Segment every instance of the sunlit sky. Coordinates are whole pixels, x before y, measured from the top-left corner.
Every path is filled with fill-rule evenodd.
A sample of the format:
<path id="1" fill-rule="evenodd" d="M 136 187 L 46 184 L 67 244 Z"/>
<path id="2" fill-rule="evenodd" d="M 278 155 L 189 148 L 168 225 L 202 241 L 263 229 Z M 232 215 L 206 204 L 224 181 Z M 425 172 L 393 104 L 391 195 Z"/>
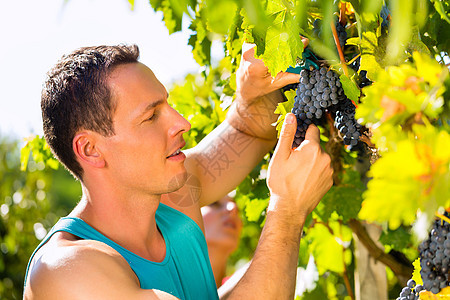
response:
<path id="1" fill-rule="evenodd" d="M 103 44 L 136 43 L 141 49 L 141 61 L 150 67 L 163 84 L 167 85 L 175 80 L 183 78 L 187 72 L 199 72 L 199 67 L 192 58 L 191 48 L 187 43 L 190 33 L 186 28 L 189 24 L 183 24 L 184 32 L 169 35 L 162 21 L 162 14 L 153 12 L 148 0 L 135 0 L 135 7 L 131 12 L 128 0 L 0 0 L 0 136 L 26 137 L 32 134 L 42 134 L 40 108 L 40 93 L 45 74 L 62 55 L 82 46 Z"/>

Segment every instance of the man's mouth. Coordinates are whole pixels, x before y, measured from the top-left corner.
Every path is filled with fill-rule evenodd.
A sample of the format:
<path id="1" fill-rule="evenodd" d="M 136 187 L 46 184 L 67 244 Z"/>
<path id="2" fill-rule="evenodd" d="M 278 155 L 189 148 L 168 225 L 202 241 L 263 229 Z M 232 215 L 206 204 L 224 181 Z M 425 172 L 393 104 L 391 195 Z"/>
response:
<path id="1" fill-rule="evenodd" d="M 173 157 L 181 153 L 181 149 L 180 148 L 178 149 L 172 154 L 167 157 L 168 158 Z"/>

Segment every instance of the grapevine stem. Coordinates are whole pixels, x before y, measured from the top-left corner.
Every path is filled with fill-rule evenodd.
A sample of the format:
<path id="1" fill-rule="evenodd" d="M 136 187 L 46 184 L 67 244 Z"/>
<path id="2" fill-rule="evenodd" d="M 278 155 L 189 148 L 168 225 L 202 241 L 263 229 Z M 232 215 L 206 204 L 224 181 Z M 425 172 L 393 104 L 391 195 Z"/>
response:
<path id="1" fill-rule="evenodd" d="M 339 134 L 334 125 L 334 121 L 332 117 L 328 111 L 326 117 L 330 132 L 330 136 L 329 140 L 326 144 L 326 149 L 327 153 L 331 156 L 332 160 L 332 166 L 334 171 L 333 174 L 333 181 L 334 185 L 339 185 L 341 181 L 339 175 L 342 171 L 342 160 L 340 155 L 342 138 L 339 138 Z"/>
<path id="2" fill-rule="evenodd" d="M 352 58 L 347 64 L 350 65 L 351 64 L 361 56 L 361 53 L 359 53 L 359 54 Z"/>
<path id="3" fill-rule="evenodd" d="M 450 223 L 450 219 L 443 215 L 437 212 L 436 211 L 435 215 L 448 223 Z"/>
<path id="4" fill-rule="evenodd" d="M 348 271 L 345 260 L 345 248 L 346 247 L 342 246 L 342 255 L 344 270 L 343 275 L 344 281 L 347 291 L 349 295 L 352 300 L 355 300 L 355 298 L 353 290 L 351 286 L 348 274 Z M 343 240 L 342 235 L 342 226 L 343 226 L 342 222 L 338 222 L 340 223 L 340 239 Z"/>
<path id="5" fill-rule="evenodd" d="M 331 23 L 331 27 L 335 43 L 338 50 L 339 55 L 342 68 L 345 75 L 346 76 L 349 78 L 350 78 L 348 73 L 347 64 L 343 53 L 342 48 L 340 44 L 339 39 L 335 25 L 333 21 Z M 355 107 L 357 107 L 357 104 L 354 102 L 356 101 L 351 100 Z"/>
<path id="6" fill-rule="evenodd" d="M 315 224 L 320 224 L 326 227 L 331 235 L 335 235 L 334 231 L 332 229 L 329 225 L 328 222 L 316 221 Z"/>
<path id="7" fill-rule="evenodd" d="M 347 22 L 346 15 L 345 10 L 346 12 L 346 5 L 348 5 L 344 2 L 340 2 L 340 9 L 339 22 L 344 26 L 345 26 Z"/>
<path id="8" fill-rule="evenodd" d="M 328 111 L 326 114 L 326 119 L 329 126 L 330 133 L 330 137 L 338 136 L 340 134 L 338 134 L 336 129 L 334 125 L 334 121 L 330 113 Z"/>
<path id="9" fill-rule="evenodd" d="M 357 26 L 356 22 L 354 23 L 352 23 L 345 28 L 348 30 L 352 28 Z"/>
<path id="10" fill-rule="evenodd" d="M 343 252 L 344 268 L 343 277 L 344 281 L 348 294 L 352 300 L 355 300 L 355 298 L 352 287 L 351 286 L 348 274 L 348 271 L 345 262 L 345 255 Z M 343 248 L 342 248 L 344 253 L 345 249 Z"/>
<path id="11" fill-rule="evenodd" d="M 347 66 L 343 52 L 340 44 L 339 39 L 336 28 L 333 20 L 331 23 L 331 27 L 335 43 L 337 47 L 340 59 L 341 65 L 343 69 L 344 74 L 348 77 L 349 77 Z"/>
<path id="12" fill-rule="evenodd" d="M 379 261 L 389 267 L 400 280 L 405 282 L 412 275 L 413 268 L 411 264 L 406 265 L 400 262 L 390 254 L 384 252 L 384 250 L 379 248 L 372 239 L 369 235 L 364 227 L 361 222 L 355 219 L 351 219 L 348 223 L 349 226 L 359 239 L 366 248 L 371 256 L 376 260 Z"/>
<path id="13" fill-rule="evenodd" d="M 371 142 L 370 138 L 363 134 L 363 135 L 360 136 L 360 140 L 365 143 L 370 147 L 372 148 L 376 148 L 376 145 Z"/>

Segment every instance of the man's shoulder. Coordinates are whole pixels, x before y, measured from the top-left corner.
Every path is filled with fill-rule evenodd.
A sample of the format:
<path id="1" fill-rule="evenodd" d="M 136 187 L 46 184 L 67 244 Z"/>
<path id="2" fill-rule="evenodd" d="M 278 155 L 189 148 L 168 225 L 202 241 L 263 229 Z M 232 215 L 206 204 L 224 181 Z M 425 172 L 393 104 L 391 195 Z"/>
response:
<path id="1" fill-rule="evenodd" d="M 55 270 L 59 269 L 64 270 L 68 267 L 79 265 L 81 267 L 86 264 L 88 267 L 93 262 L 100 260 L 106 260 L 116 264 L 128 266 L 127 262 L 125 260 L 116 250 L 101 241 L 80 239 L 69 233 L 65 232 L 57 232 L 50 238 L 48 242 L 37 251 L 33 259 L 34 265 L 43 265 L 52 269 Z"/>
<path id="2" fill-rule="evenodd" d="M 108 278 L 134 281 L 139 286 L 139 282 L 126 261 L 118 252 L 109 246 L 99 241 L 78 239 L 69 233 L 63 232 L 58 232 L 44 245 L 35 254 L 30 265 L 27 282 L 25 289 L 25 295 L 39 295 L 49 299 L 69 293 L 82 287 L 84 288 L 89 287 L 95 288 L 96 282 L 100 284 Z M 48 286 L 52 286 L 51 290 Z"/>

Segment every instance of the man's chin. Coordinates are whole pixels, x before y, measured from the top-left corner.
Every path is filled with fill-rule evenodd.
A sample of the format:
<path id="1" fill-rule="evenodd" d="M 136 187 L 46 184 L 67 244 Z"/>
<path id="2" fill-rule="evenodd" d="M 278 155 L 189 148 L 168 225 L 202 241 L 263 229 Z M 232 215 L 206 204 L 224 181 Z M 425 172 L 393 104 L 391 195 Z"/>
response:
<path id="1" fill-rule="evenodd" d="M 175 176 L 169 181 L 167 191 L 168 189 L 168 193 L 171 193 L 177 191 L 185 185 L 187 181 L 188 177 L 187 171 L 182 173 L 178 174 Z"/>
<path id="2" fill-rule="evenodd" d="M 174 177 L 169 183 L 168 190 L 168 200 L 177 205 L 183 207 L 187 207 L 191 206 L 196 203 L 198 203 L 201 195 L 201 189 L 200 182 L 197 177 L 191 174 L 185 172 Z"/>

